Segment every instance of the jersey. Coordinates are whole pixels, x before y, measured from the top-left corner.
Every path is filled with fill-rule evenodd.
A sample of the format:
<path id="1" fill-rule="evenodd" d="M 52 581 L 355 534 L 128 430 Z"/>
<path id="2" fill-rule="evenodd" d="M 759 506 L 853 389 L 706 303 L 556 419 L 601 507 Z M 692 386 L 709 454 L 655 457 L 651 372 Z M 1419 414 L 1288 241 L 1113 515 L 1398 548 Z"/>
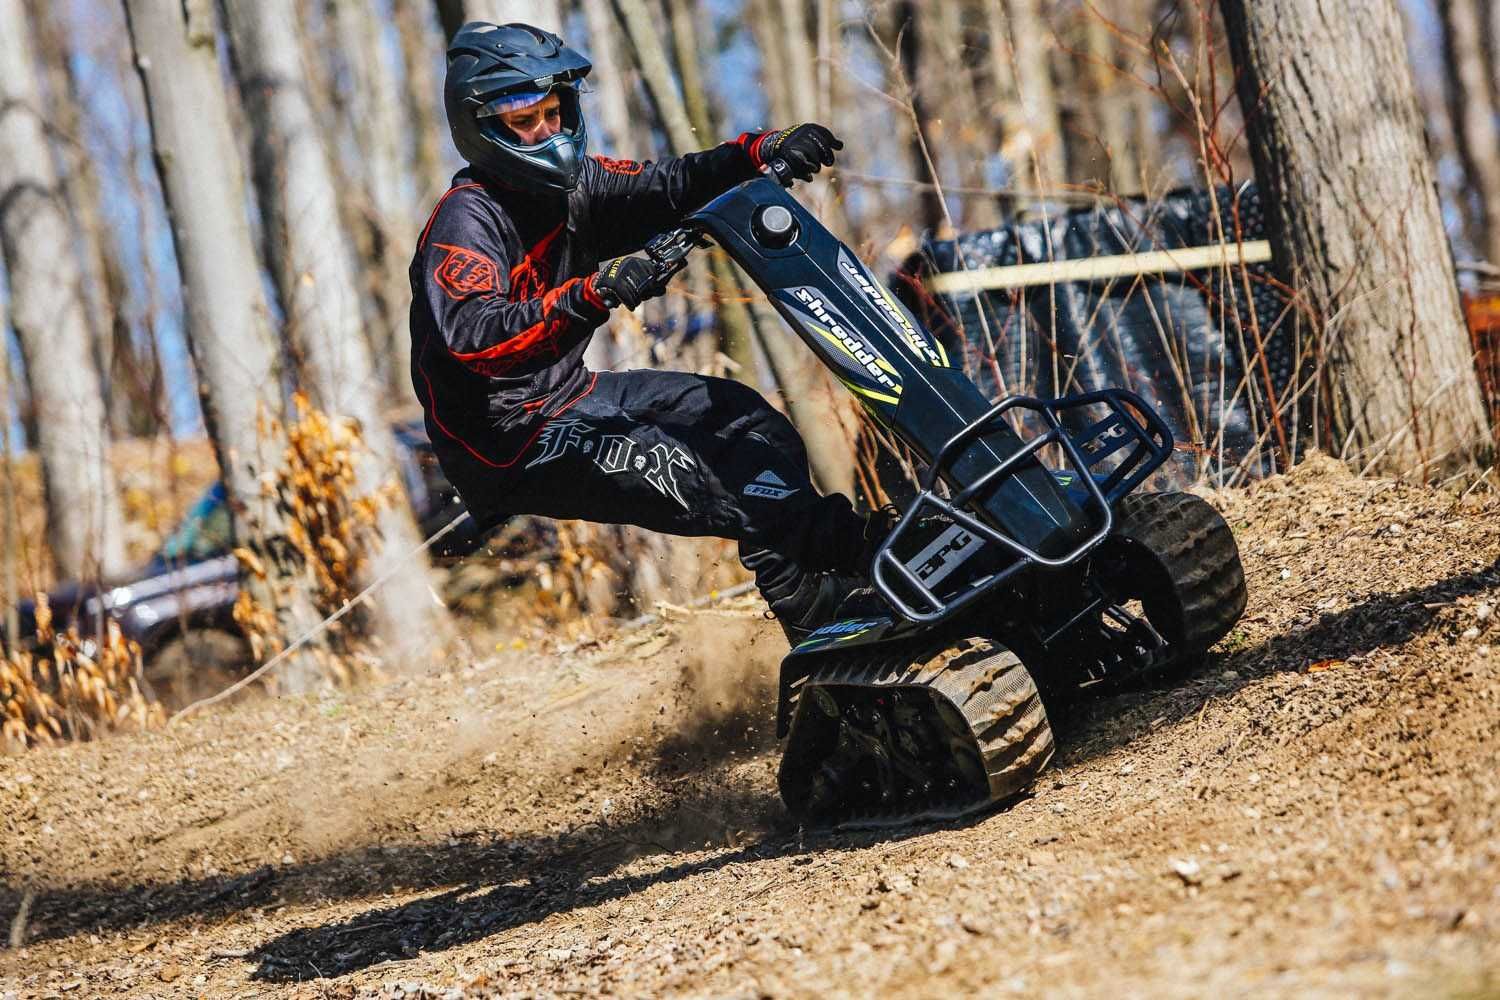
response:
<path id="1" fill-rule="evenodd" d="M 591 389 L 591 377 L 581 358 L 594 332 L 609 312 L 592 283 L 599 261 L 637 251 L 650 237 L 679 223 L 691 211 L 736 184 L 756 176 L 746 137 L 705 151 L 647 163 L 593 156 L 586 159 L 574 193 L 551 198 L 514 191 L 468 168 L 458 173 L 435 207 L 420 236 L 409 271 L 413 297 L 410 317 L 412 381 L 437 455 L 447 475 L 464 494 L 465 484 L 519 471 L 519 460 L 544 426 Z"/>

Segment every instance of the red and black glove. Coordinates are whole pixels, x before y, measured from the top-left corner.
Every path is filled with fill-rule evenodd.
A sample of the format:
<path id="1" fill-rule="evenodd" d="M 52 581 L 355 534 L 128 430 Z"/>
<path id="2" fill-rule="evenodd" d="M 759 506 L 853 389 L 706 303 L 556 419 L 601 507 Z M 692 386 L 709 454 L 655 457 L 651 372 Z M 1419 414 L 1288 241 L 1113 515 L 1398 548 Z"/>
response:
<path id="1" fill-rule="evenodd" d="M 663 275 L 658 267 L 645 258 L 628 256 L 613 259 L 602 264 L 592 281 L 593 288 L 609 309 L 621 305 L 632 311 L 644 301 L 663 294 L 671 274 Z"/>
<path id="2" fill-rule="evenodd" d="M 793 177 L 805 181 L 809 180 L 824 166 L 833 166 L 834 152 L 843 148 L 843 143 L 825 126 L 814 123 L 804 123 L 783 130 L 761 133 L 743 133 L 737 141 L 749 155 L 756 169 L 761 169 L 775 160 L 781 160 L 788 166 Z"/>

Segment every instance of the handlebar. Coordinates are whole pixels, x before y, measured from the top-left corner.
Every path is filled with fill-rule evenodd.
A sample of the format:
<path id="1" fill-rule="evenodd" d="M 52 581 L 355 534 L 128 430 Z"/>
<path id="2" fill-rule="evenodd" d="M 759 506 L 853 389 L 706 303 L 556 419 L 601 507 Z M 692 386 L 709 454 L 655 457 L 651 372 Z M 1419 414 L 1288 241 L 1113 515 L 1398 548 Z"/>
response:
<path id="1" fill-rule="evenodd" d="M 655 279 L 663 285 L 687 266 L 687 256 L 693 249 L 712 245 L 701 233 L 692 227 L 680 227 L 659 234 L 647 241 L 642 249 L 655 266 Z M 785 188 L 790 188 L 796 180 L 789 165 L 785 160 L 778 157 L 767 163 L 769 175 Z"/>

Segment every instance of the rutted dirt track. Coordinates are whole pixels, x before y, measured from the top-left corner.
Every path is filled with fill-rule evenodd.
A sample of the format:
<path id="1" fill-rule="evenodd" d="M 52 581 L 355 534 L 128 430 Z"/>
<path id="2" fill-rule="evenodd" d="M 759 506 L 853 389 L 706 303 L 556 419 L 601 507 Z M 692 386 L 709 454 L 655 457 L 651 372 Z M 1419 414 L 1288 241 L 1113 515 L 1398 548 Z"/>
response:
<path id="1" fill-rule="evenodd" d="M 770 715 L 780 633 L 750 606 L 700 614 L 586 649 L 495 653 L 440 677 L 394 683 L 356 695 L 246 704 L 194 718 L 170 731 L 0 759 L 0 916 L 23 943 L 0 953 L 0 994 L 294 996 L 556 994 L 691 995 L 1379 995 L 1500 996 L 1500 698 L 1500 524 L 1500 503 L 1357 479 L 1316 461 L 1292 476 L 1216 498 L 1239 536 L 1252 594 L 1246 620 L 1193 676 L 1055 712 L 1060 757 L 1032 798 L 969 822 L 854 835 L 803 834 L 789 825 L 776 797 Z"/>

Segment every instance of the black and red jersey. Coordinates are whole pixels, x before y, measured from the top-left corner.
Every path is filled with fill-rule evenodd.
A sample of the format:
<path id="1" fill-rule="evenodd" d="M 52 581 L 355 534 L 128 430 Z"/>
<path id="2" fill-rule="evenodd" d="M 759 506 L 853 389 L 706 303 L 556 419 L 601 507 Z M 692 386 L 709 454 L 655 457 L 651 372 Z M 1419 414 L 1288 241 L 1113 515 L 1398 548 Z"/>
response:
<path id="1" fill-rule="evenodd" d="M 705 151 L 648 163 L 589 157 L 571 196 L 538 196 L 508 189 L 466 169 L 457 174 L 423 229 L 410 269 L 413 298 L 410 317 L 413 381 L 438 456 L 455 484 L 514 466 L 544 423 L 589 391 L 591 375 L 582 364 L 584 349 L 609 312 L 591 284 L 599 261 L 637 251 L 648 238 L 678 223 L 688 212 L 757 172 L 749 148 L 755 135 Z"/>

